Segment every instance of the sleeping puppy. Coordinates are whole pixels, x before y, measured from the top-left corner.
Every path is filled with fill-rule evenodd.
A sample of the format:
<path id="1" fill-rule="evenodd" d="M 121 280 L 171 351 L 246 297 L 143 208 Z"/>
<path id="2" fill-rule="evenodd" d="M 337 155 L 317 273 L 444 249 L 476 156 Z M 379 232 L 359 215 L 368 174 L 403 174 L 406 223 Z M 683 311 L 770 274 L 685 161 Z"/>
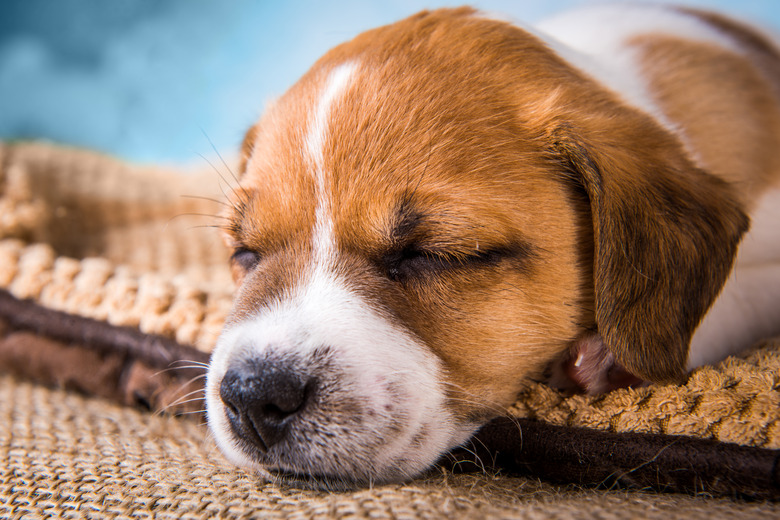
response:
<path id="1" fill-rule="evenodd" d="M 679 382 L 689 368 L 725 357 L 780 328 L 780 52 L 765 35 L 719 15 L 667 6 L 586 8 L 528 30 L 466 9 L 426 12 L 361 35 L 327 53 L 249 131 L 244 142 L 241 187 L 234 193 L 228 232 L 238 290 L 233 309 L 213 355 L 207 382 L 208 421 L 219 446 L 235 464 L 282 474 L 358 484 L 403 480 L 418 474 L 511 404 L 524 383 L 554 373 L 593 393 L 635 381 Z"/>

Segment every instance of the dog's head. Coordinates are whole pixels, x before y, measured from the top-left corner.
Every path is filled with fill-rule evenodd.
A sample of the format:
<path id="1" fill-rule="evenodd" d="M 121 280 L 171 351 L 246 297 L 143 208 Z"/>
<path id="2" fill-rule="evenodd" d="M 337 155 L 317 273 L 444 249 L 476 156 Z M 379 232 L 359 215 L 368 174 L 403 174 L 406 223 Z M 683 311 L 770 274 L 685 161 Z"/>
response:
<path id="1" fill-rule="evenodd" d="M 212 357 L 207 389 L 209 423 L 223 452 L 240 465 L 361 482 L 396 480 L 417 474 L 511 403 L 524 381 L 536 377 L 578 337 L 597 328 L 618 361 L 643 378 L 666 381 L 682 375 L 691 333 L 726 278 L 745 219 L 723 183 L 701 171 L 688 160 L 678 141 L 650 118 L 621 104 L 614 96 L 570 67 L 535 37 L 508 24 L 486 20 L 467 10 L 428 12 L 360 36 L 324 56 L 246 135 L 241 187 L 235 191 L 229 229 L 235 277 L 240 286 L 233 311 Z"/>

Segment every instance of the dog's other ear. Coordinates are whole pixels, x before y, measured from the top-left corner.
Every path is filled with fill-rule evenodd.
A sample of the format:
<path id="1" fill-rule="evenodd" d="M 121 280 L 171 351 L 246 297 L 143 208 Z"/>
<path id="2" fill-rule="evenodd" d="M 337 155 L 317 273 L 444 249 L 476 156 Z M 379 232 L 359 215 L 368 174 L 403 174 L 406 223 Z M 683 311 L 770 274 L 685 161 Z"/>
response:
<path id="1" fill-rule="evenodd" d="M 252 153 L 258 133 L 258 129 L 257 125 L 253 125 L 246 133 L 243 140 L 240 151 L 240 159 L 238 173 L 239 178 L 243 176 L 246 172 L 247 164 Z"/>
<path id="2" fill-rule="evenodd" d="M 638 376 L 654 382 L 675 382 L 684 375 L 690 341 L 694 330 L 718 294 L 729 274 L 739 241 L 749 222 L 736 197 L 725 182 L 697 168 L 687 157 L 677 139 L 654 123 L 637 116 L 617 126 L 621 118 L 603 119 L 601 128 L 573 128 L 558 124 L 551 136 L 559 158 L 564 160 L 567 173 L 583 188 L 589 199 L 594 231 L 594 252 L 595 316 L 599 332 L 619 363 Z"/>

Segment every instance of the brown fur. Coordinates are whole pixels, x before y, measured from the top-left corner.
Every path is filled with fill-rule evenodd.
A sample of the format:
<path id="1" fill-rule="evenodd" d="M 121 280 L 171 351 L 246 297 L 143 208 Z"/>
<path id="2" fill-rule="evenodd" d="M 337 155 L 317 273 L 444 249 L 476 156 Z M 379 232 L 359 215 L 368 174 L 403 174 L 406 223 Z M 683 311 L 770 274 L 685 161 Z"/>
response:
<path id="1" fill-rule="evenodd" d="M 370 31 L 329 52 L 264 117 L 243 146 L 248 159 L 231 231 L 231 245 L 257 251 L 261 262 L 244 278 L 233 319 L 246 315 L 299 281 L 311 252 L 316 186 L 303 141 L 320 88 L 330 68 L 347 61 L 359 62 L 359 73 L 331 116 L 324 156 L 340 269 L 349 282 L 381 311 L 413 332 L 443 361 L 451 387 L 452 407 L 463 416 L 482 416 L 511 403 L 525 378 L 538 376 L 546 365 L 595 324 L 619 362 L 648 379 L 667 381 L 681 376 L 691 333 L 723 284 L 747 220 L 726 183 L 696 166 L 673 135 L 558 58 L 533 36 L 508 24 L 476 18 L 469 9 L 422 13 L 396 24 Z M 391 267 L 411 251 L 424 251 L 411 271 L 399 274 Z M 670 85 L 669 104 L 678 98 Z"/>
<path id="2" fill-rule="evenodd" d="M 780 165 L 780 106 L 777 101 L 780 90 L 780 74 L 768 75 L 763 70 L 780 71 L 780 56 L 763 56 L 763 60 L 773 60 L 773 66 L 762 70 L 753 62 L 749 61 L 727 49 L 668 36 L 650 35 L 634 38 L 633 44 L 641 52 L 644 72 L 657 103 L 684 134 L 686 143 L 693 150 L 694 156 L 707 171 L 729 182 L 747 208 L 771 184 L 777 182 Z"/>

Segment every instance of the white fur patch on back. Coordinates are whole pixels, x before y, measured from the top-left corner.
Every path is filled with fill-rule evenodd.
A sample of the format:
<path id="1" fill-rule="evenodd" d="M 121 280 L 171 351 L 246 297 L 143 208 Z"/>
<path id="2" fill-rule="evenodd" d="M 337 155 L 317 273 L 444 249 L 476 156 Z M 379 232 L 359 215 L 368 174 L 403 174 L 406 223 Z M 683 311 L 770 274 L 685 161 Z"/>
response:
<path id="1" fill-rule="evenodd" d="M 663 5 L 614 5 L 591 6 L 561 14 L 537 25 L 542 34 L 537 34 L 560 56 L 620 96 L 626 102 L 650 115 L 679 137 L 693 159 L 697 157 L 681 129 L 667 118 L 655 101 L 642 72 L 640 58 L 635 50 L 626 44 L 631 38 L 645 34 L 666 35 L 717 46 L 743 56 L 747 51 L 730 36 L 696 17 Z M 688 364 L 688 369 L 715 362 L 740 351 L 760 339 L 780 332 L 777 309 L 780 309 L 780 202 L 780 188 L 767 194 L 751 214 L 752 226 L 742 242 L 731 274 L 717 299 L 704 318 L 692 338 Z"/>
<path id="2" fill-rule="evenodd" d="M 663 34 L 716 45 L 743 55 L 742 49 L 726 35 L 699 19 L 663 5 L 615 5 L 591 6 L 569 11 L 535 25 L 541 33 L 536 33 L 557 53 L 571 64 L 595 79 L 618 95 L 627 103 L 647 113 L 680 138 L 687 145 L 685 135 L 677 125 L 670 120 L 657 104 L 642 73 L 639 57 L 634 49 L 626 44 L 631 38 L 644 34 Z M 694 160 L 697 156 L 690 146 L 686 146 Z"/>
<path id="3" fill-rule="evenodd" d="M 714 44 L 742 54 L 742 50 L 724 34 L 697 18 L 661 5 L 644 5 L 615 5 L 593 6 L 567 12 L 537 24 L 537 28 L 551 37 L 545 40 L 565 58 L 624 97 L 626 101 L 651 114 L 665 118 L 648 91 L 634 52 L 625 43 L 632 38 L 644 34 L 664 34 L 696 41 Z"/>

